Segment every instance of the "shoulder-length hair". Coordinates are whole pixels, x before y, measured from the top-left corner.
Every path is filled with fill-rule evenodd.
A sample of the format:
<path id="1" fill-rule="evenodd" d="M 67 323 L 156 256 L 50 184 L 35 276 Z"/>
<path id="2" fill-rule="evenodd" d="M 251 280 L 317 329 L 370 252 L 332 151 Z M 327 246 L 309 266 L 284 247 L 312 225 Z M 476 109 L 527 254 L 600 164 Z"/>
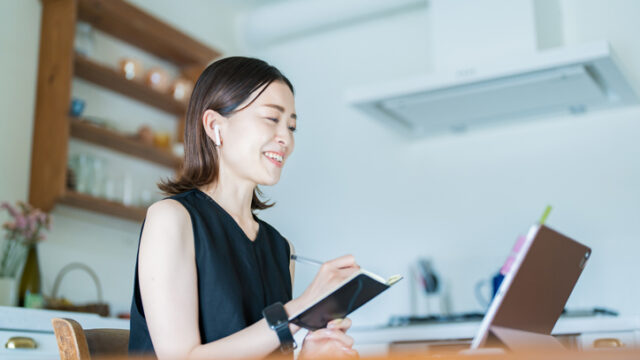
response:
<path id="1" fill-rule="evenodd" d="M 217 181 L 219 172 L 219 160 L 214 142 L 207 136 L 202 121 L 203 114 L 207 110 L 213 110 L 226 117 L 249 106 L 256 100 L 271 82 L 282 81 L 294 92 L 292 84 L 278 69 L 259 59 L 244 57 L 229 57 L 214 62 L 205 69 L 196 82 L 187 109 L 184 138 L 185 151 L 183 165 L 181 170 L 174 180 L 168 179 L 158 184 L 159 189 L 167 195 L 175 195 Z M 259 197 L 263 194 L 255 187 L 251 204 L 252 210 L 260 210 L 268 208 L 274 205 L 261 201 Z M 250 95 L 264 86 L 261 91 L 249 104 L 238 110 L 238 106 L 246 101 Z"/>

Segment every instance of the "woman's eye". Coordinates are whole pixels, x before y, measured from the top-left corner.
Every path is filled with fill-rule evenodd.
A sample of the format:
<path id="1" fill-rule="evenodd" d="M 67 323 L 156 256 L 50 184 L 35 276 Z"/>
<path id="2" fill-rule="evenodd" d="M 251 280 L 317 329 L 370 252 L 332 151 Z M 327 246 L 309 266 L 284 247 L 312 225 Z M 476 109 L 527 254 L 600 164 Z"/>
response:
<path id="1" fill-rule="evenodd" d="M 290 126 L 289 129 L 291 132 L 295 132 L 296 131 L 296 127 L 294 126 Z"/>

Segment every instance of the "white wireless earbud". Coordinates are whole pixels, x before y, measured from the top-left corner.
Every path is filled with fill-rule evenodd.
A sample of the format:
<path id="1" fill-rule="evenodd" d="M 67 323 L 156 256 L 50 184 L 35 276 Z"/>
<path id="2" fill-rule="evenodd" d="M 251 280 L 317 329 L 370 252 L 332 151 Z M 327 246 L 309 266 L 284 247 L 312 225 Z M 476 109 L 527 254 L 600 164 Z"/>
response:
<path id="1" fill-rule="evenodd" d="M 219 127 L 220 126 L 216 125 L 214 127 L 214 142 L 216 146 L 220 146 L 221 145 L 220 132 Z"/>

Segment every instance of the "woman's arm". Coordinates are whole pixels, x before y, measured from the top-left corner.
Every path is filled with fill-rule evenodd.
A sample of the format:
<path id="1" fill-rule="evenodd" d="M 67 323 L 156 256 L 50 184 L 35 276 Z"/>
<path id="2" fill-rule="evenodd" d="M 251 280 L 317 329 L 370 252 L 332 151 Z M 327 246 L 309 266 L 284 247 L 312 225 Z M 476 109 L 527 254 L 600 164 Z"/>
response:
<path id="1" fill-rule="evenodd" d="M 201 345 L 198 320 L 198 291 L 193 234 L 189 214 L 183 206 L 174 200 L 163 200 L 154 204 L 149 208 L 141 239 L 138 270 L 140 289 L 146 319 L 153 345 L 158 358 L 210 358 L 265 357 L 279 346 L 277 335 L 268 326 L 264 319 L 232 335 L 208 344 Z M 287 304 L 290 309 L 296 305 Z"/>
<path id="2" fill-rule="evenodd" d="M 149 207 L 141 237 L 138 258 L 138 272 L 140 292 L 146 320 L 154 348 L 159 359 L 184 357 L 200 344 L 200 337 L 198 325 L 198 297 L 195 254 L 189 214 L 184 207 L 174 200 L 162 200 Z"/>
<path id="3" fill-rule="evenodd" d="M 141 239 L 138 263 L 138 272 L 141 296 L 148 328 L 156 354 L 159 359 L 184 358 L 260 358 L 268 355 L 279 347 L 279 341 L 276 334 L 263 319 L 238 332 L 216 341 L 206 344 L 200 343 L 198 304 L 198 293 L 194 241 L 190 217 L 185 208 L 176 201 L 168 199 L 155 203 L 148 209 L 147 216 Z M 352 257 L 342 257 L 324 264 L 312 284 L 301 297 L 284 304 L 288 314 L 296 313 L 312 303 L 318 295 L 335 286 L 350 274 L 349 268 L 356 269 L 355 262 Z M 339 335 L 335 340 L 348 344 L 349 339 Z M 292 326 L 292 332 L 298 331 L 297 327 Z"/>

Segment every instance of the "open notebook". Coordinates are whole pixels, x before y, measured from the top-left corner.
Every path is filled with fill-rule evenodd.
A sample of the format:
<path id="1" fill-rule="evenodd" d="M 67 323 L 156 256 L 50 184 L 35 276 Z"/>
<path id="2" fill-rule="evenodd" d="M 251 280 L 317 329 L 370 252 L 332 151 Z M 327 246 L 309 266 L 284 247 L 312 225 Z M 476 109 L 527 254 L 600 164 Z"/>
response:
<path id="1" fill-rule="evenodd" d="M 357 309 L 402 279 L 402 275 L 395 275 L 386 280 L 380 276 L 364 270 L 360 270 L 344 281 L 312 305 L 297 314 L 290 317 L 290 322 L 310 330 L 315 330 L 326 327 L 327 323 L 334 319 L 343 318 Z"/>

